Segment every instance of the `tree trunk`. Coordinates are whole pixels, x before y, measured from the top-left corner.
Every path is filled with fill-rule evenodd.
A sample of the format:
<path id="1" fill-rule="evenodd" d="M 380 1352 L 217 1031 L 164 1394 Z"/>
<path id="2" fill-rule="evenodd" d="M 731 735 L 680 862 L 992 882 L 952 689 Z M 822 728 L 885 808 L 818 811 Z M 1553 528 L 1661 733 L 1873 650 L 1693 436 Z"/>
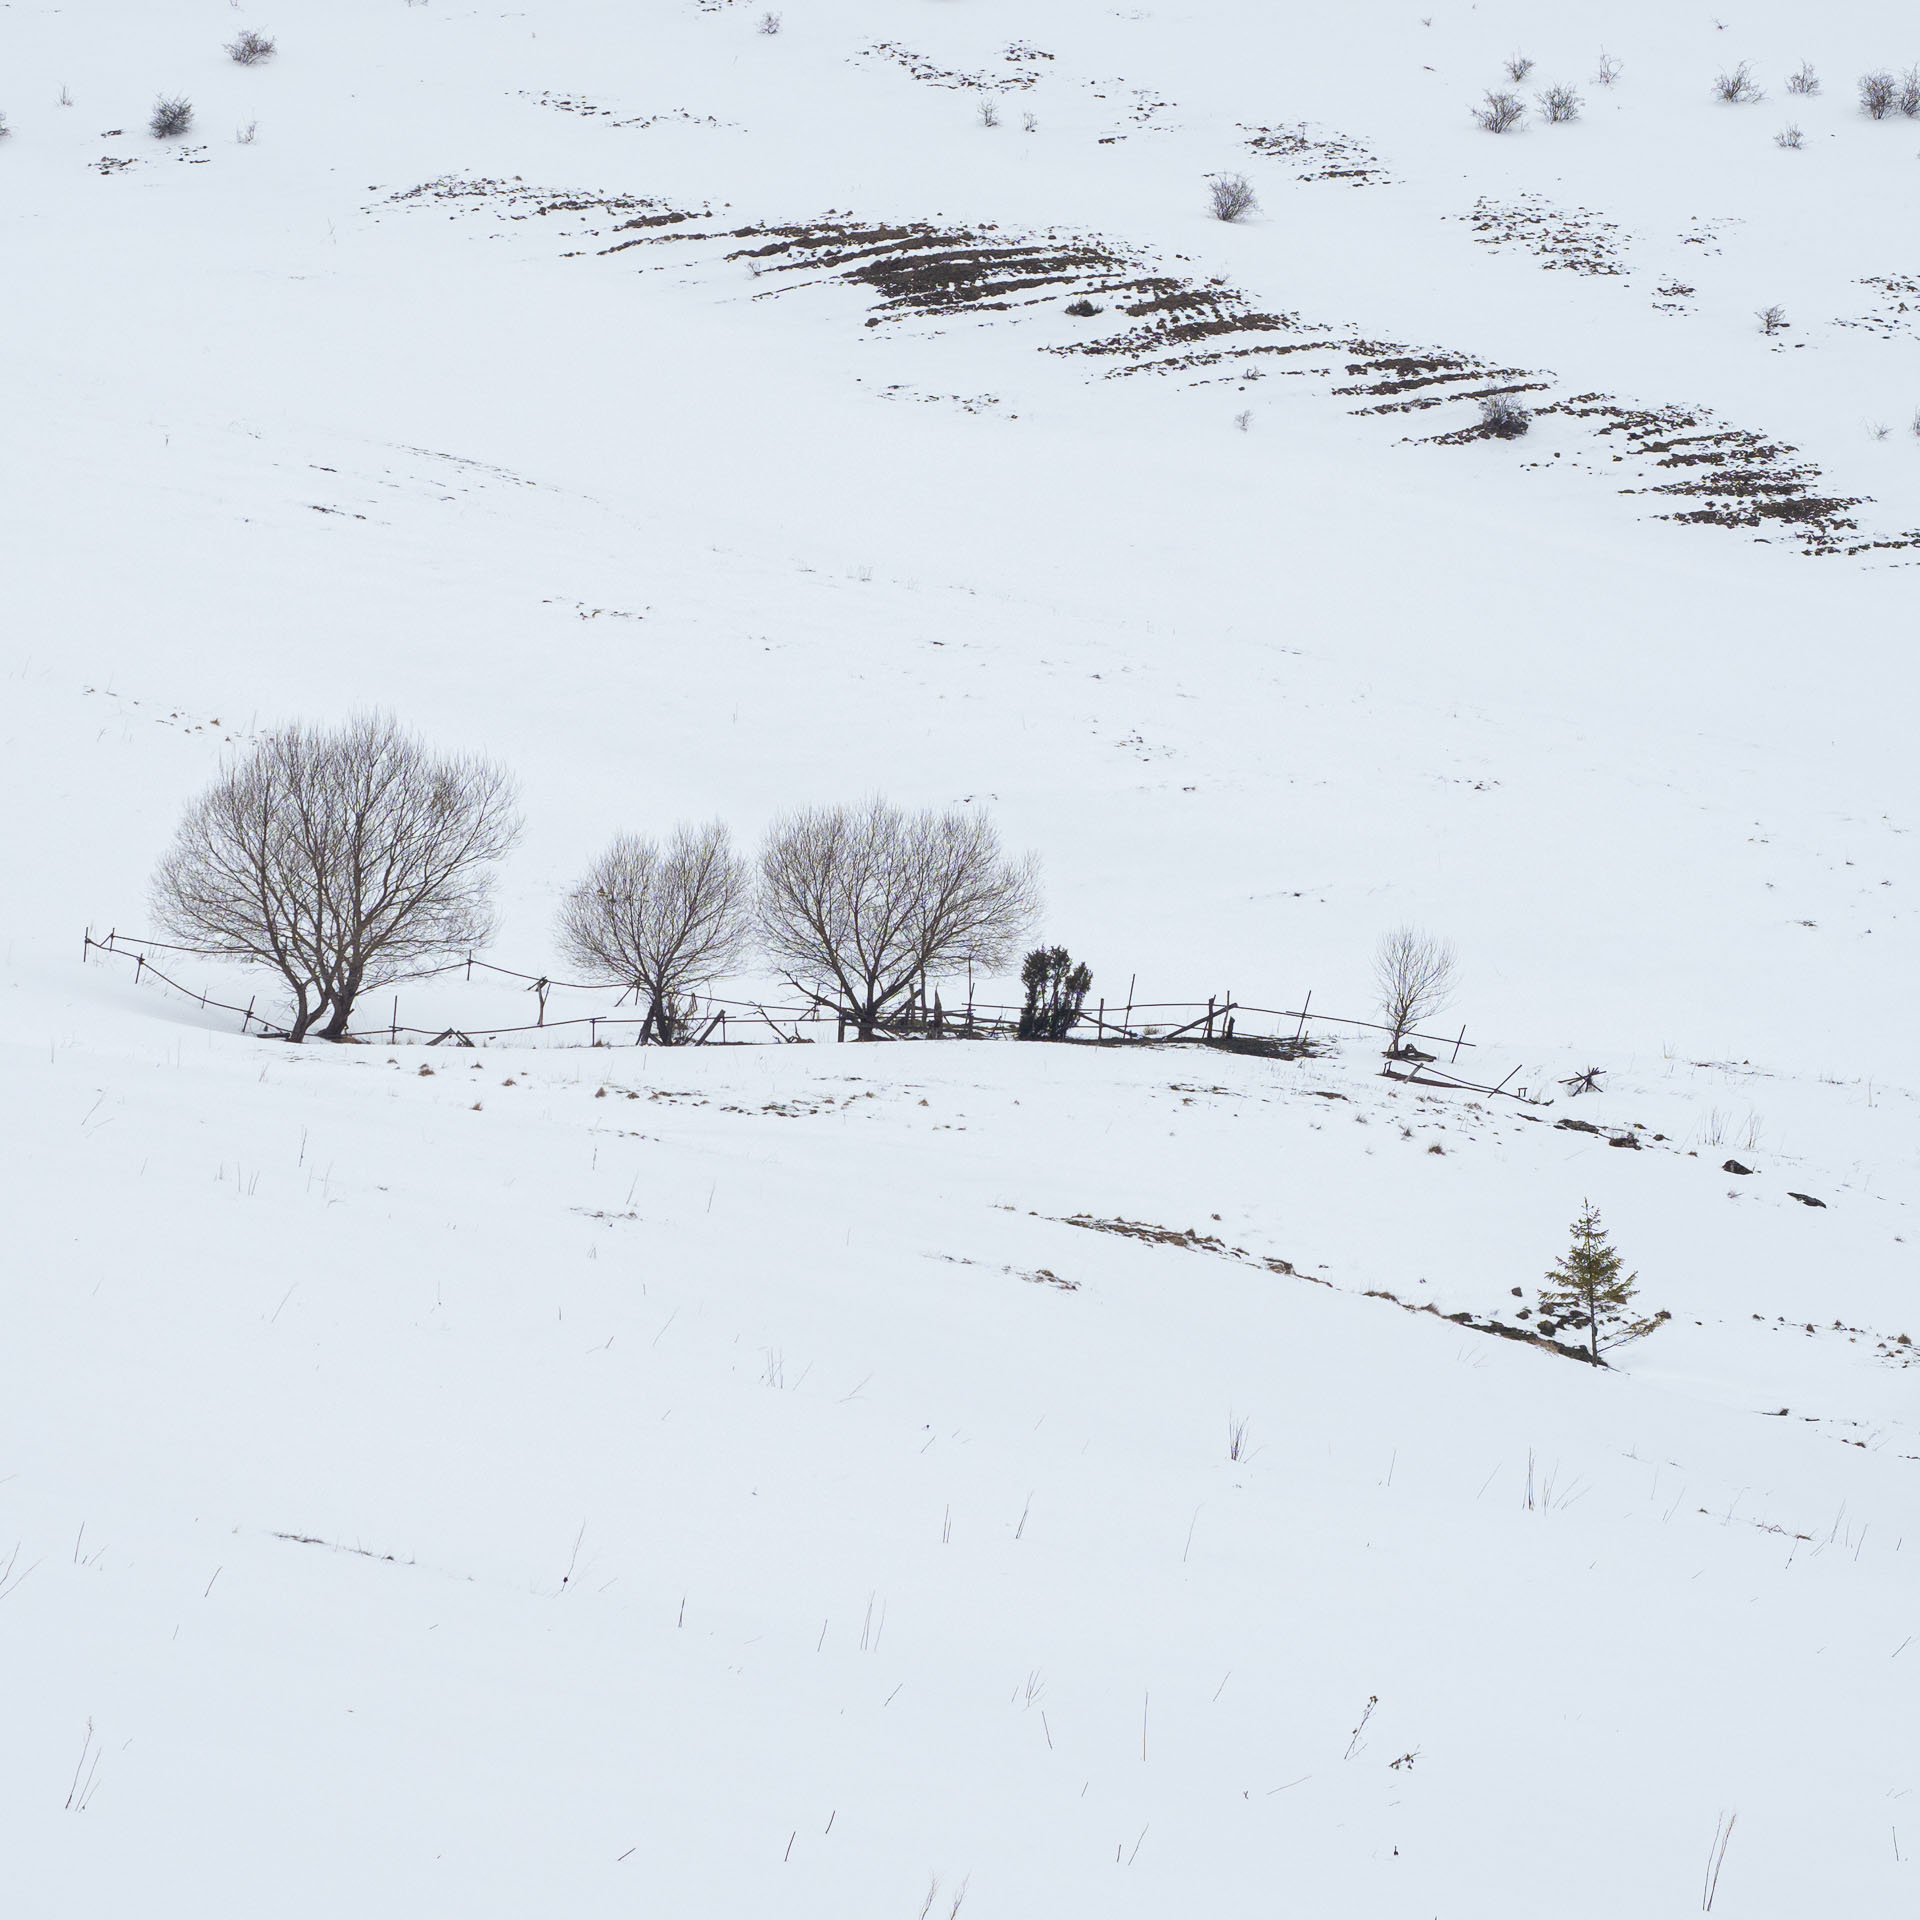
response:
<path id="1" fill-rule="evenodd" d="M 334 1000 L 332 1016 L 321 1033 L 321 1038 L 335 1042 L 343 1041 L 347 1036 L 348 1021 L 360 987 L 359 975 L 356 970 L 340 987 Z"/>
<path id="2" fill-rule="evenodd" d="M 323 999 L 315 1006 L 309 1007 L 305 982 L 295 986 L 295 1011 L 287 1036 L 290 1043 L 301 1044 L 312 1025 L 326 1012 L 328 1003 Z"/>

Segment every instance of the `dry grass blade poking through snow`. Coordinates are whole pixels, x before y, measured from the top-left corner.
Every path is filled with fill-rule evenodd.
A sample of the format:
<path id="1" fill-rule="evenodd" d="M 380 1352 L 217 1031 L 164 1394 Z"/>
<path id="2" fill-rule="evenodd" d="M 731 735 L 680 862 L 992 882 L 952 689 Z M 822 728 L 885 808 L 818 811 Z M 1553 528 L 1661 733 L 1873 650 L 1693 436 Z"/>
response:
<path id="1" fill-rule="evenodd" d="M 1455 989 L 1456 957 L 1452 944 L 1405 924 L 1384 936 L 1375 955 L 1375 973 L 1380 997 L 1379 1006 L 1391 1033 L 1389 1056 L 1400 1054 L 1406 1035 L 1448 1003 Z"/>
<path id="2" fill-rule="evenodd" d="M 1001 965 L 1038 907 L 1035 863 L 1005 857 L 993 826 L 983 815 L 958 812 L 909 814 L 876 797 L 862 806 L 799 810 L 774 824 L 761 855 L 758 912 L 766 950 L 789 984 L 819 1007 L 837 1013 L 870 1041 L 890 1017 L 905 1011 L 928 980 Z"/>
<path id="3" fill-rule="evenodd" d="M 363 990 L 404 978 L 431 957 L 472 950 L 490 936 L 492 870 L 518 836 L 512 784 L 504 772 L 482 758 L 437 758 L 390 718 L 373 713 L 331 730 L 295 725 L 269 736 L 190 808 L 156 874 L 151 895 L 159 921 L 187 946 L 268 966 L 284 980 L 294 1003 L 286 1037 L 297 1042 L 324 1019 L 323 1038 L 344 1039 L 355 1000 Z"/>
<path id="4" fill-rule="evenodd" d="M 649 1008 L 639 1038 L 672 1045 L 690 1038 L 690 994 L 732 970 L 749 947 L 750 883 L 747 864 L 735 854 L 727 827 L 715 821 L 703 827 L 679 826 L 668 846 L 632 834 L 618 837 L 564 902 L 559 919 L 560 945 L 570 960 L 594 979 L 631 989 Z"/>

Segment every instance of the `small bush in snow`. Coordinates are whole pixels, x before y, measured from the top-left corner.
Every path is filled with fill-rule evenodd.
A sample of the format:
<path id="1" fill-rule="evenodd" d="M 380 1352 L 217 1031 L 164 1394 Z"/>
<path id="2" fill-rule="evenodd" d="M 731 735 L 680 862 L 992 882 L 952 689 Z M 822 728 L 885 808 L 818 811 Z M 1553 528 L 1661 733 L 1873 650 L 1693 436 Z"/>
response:
<path id="1" fill-rule="evenodd" d="M 1920 117 L 1920 67 L 1910 67 L 1901 77 L 1896 105 L 1905 117 Z"/>
<path id="2" fill-rule="evenodd" d="M 1801 65 L 1786 81 L 1787 90 L 1793 94 L 1811 96 L 1819 93 L 1821 84 L 1810 62 L 1803 61 Z"/>
<path id="3" fill-rule="evenodd" d="M 275 50 L 275 43 L 271 38 L 250 30 L 243 30 L 234 41 L 227 46 L 226 51 L 233 62 L 246 66 L 257 64 L 272 57 Z"/>
<path id="4" fill-rule="evenodd" d="M 1600 56 L 1594 77 L 1595 85 L 1610 86 L 1616 82 L 1622 70 L 1622 64 L 1603 51 Z"/>
<path id="5" fill-rule="evenodd" d="M 1772 305 L 1756 312 L 1756 316 L 1763 334 L 1771 336 L 1787 329 L 1790 324 L 1785 309 L 1778 305 Z"/>
<path id="6" fill-rule="evenodd" d="M 982 126 L 989 129 L 996 128 L 1000 122 L 998 106 L 992 95 L 983 94 L 978 103 L 977 112 L 979 121 Z"/>
<path id="7" fill-rule="evenodd" d="M 1583 103 L 1581 98 L 1571 86 L 1555 85 L 1546 89 L 1538 98 L 1539 110 L 1549 123 L 1562 124 L 1577 120 Z"/>
<path id="8" fill-rule="evenodd" d="M 1531 58 L 1522 54 L 1516 53 L 1509 56 L 1505 64 L 1505 71 L 1512 82 L 1519 84 L 1527 78 L 1535 64 Z"/>
<path id="9" fill-rule="evenodd" d="M 759 21 L 757 31 L 764 36 L 776 35 L 781 31 L 782 18 L 778 13 L 768 12 Z"/>
<path id="10" fill-rule="evenodd" d="M 1764 98 L 1764 92 L 1753 82 L 1750 63 L 1742 62 L 1733 69 L 1717 76 L 1714 83 L 1715 92 L 1723 102 L 1731 104 L 1751 104 Z"/>
<path id="11" fill-rule="evenodd" d="M 10 130 L 4 113 L 0 111 L 0 138 L 6 137 Z"/>
<path id="12" fill-rule="evenodd" d="M 253 144 L 257 134 L 257 121 L 250 121 L 246 126 L 236 129 L 235 139 L 237 144 Z"/>
<path id="13" fill-rule="evenodd" d="M 1798 126 L 1791 124 L 1775 136 L 1776 145 L 1785 149 L 1800 149 L 1803 145 L 1803 132 Z"/>
<path id="14" fill-rule="evenodd" d="M 1509 395 L 1493 395 L 1481 401 L 1481 424 L 1483 432 L 1492 437 L 1507 439 L 1521 437 L 1530 430 L 1531 414 Z"/>
<path id="15" fill-rule="evenodd" d="M 1087 298 L 1082 297 L 1066 306 L 1065 311 L 1068 315 L 1079 318 L 1092 318 L 1105 310 Z"/>
<path id="16" fill-rule="evenodd" d="M 1870 118 L 1881 121 L 1893 111 L 1899 96 L 1899 84 L 1891 73 L 1879 71 L 1862 76 L 1859 82 L 1859 100 L 1861 111 Z"/>
<path id="17" fill-rule="evenodd" d="M 1504 134 L 1522 123 L 1525 117 L 1525 108 L 1518 96 L 1511 93 L 1490 91 L 1485 96 L 1483 105 L 1471 110 L 1476 121 L 1483 129 L 1496 134 Z"/>
<path id="18" fill-rule="evenodd" d="M 194 112 L 191 102 L 184 97 L 162 97 L 156 101 L 149 122 L 151 135 L 159 140 L 182 136 L 190 130 L 193 122 Z"/>
<path id="19" fill-rule="evenodd" d="M 1224 174 L 1214 178 L 1210 184 L 1210 204 L 1213 217 L 1228 224 L 1237 221 L 1257 208 L 1257 200 L 1253 187 L 1243 174 Z"/>

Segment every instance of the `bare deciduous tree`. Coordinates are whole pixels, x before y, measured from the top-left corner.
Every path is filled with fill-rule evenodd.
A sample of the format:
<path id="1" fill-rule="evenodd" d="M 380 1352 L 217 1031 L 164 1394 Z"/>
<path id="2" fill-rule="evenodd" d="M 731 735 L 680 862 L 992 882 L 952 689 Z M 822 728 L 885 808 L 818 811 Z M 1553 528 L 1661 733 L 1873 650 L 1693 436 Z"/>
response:
<path id="1" fill-rule="evenodd" d="M 1375 975 L 1380 997 L 1378 1004 L 1391 1033 L 1389 1054 L 1399 1054 L 1406 1037 L 1420 1022 L 1441 1010 L 1451 998 L 1455 982 L 1455 953 L 1451 944 L 1405 924 L 1384 936 L 1375 956 Z"/>
<path id="2" fill-rule="evenodd" d="M 858 806 L 797 811 L 774 824 L 760 858 L 759 918 L 765 948 L 789 984 L 820 1008 L 836 1011 L 867 1041 L 928 980 L 1001 964 L 1037 909 L 1034 862 L 1008 859 L 990 822 L 979 813 L 910 813 L 877 798 Z"/>
<path id="3" fill-rule="evenodd" d="M 490 935 L 492 869 L 518 836 L 512 783 L 495 765 L 475 757 L 436 757 L 388 716 L 367 713 L 333 729 L 296 725 L 270 735 L 191 806 L 155 876 L 151 895 L 159 921 L 188 947 L 267 965 L 282 977 L 294 1001 L 286 1036 L 297 1043 L 318 1026 L 324 1039 L 342 1040 L 359 993 L 413 974 L 430 957 L 473 949 Z"/>
<path id="4" fill-rule="evenodd" d="M 749 940 L 750 884 L 747 864 L 735 853 L 727 827 L 718 821 L 699 827 L 682 825 L 666 846 L 636 835 L 620 835 L 563 903 L 559 922 L 562 948 L 574 963 L 597 980 L 630 988 L 648 1005 L 640 1039 L 675 1045 L 688 1037 L 687 1003 L 694 990 L 726 974 L 741 959 Z"/>

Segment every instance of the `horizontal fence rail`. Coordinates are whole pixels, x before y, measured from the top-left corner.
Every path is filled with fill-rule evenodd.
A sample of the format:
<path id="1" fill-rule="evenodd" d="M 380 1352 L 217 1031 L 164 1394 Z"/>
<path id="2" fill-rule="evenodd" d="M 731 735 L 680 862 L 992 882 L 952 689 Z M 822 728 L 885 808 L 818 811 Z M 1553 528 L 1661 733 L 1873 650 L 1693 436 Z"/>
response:
<path id="1" fill-rule="evenodd" d="M 1271 1008 L 1238 1001 L 1230 991 L 1201 1002 L 1141 1002 L 1130 997 L 1110 1010 L 1102 998 L 1058 1045 L 1159 1045 L 1184 1042 L 1280 1055 L 1309 1051 L 1308 1027 L 1325 1025 L 1391 1035 L 1392 1029 L 1380 1022 L 1314 1011 L 1310 992 L 1298 1009 Z M 619 1013 L 635 989 L 620 991 L 611 1010 L 548 1017 L 548 1000 L 555 993 L 609 994 L 611 987 L 520 972 L 471 956 L 406 976 L 409 987 L 456 975 L 469 983 L 476 972 L 519 983 L 537 999 L 536 1019 L 507 1025 L 418 1027 L 400 1022 L 398 995 L 391 996 L 388 1022 L 356 1033 L 358 1039 L 463 1046 L 535 1035 L 585 1035 L 571 1043 L 597 1047 L 648 1042 L 653 1021 L 645 1012 Z M 695 994 L 691 1038 L 677 1045 L 813 1044 L 829 1026 L 840 1040 L 858 1023 L 829 1001 L 789 1006 Z M 970 989 L 966 1001 L 948 1009 L 939 993 L 918 993 L 877 1022 L 874 1037 L 889 1040 L 1011 1037 L 1017 1032 L 1022 1006 L 976 1001 Z M 187 985 L 156 963 L 153 954 L 211 957 L 196 949 L 113 931 L 98 937 L 83 932 L 82 964 L 97 953 L 133 963 L 135 983 L 152 981 L 200 1007 L 237 1015 L 242 1033 L 284 1039 L 286 1030 L 258 1012 L 256 995 L 243 1007 Z M 1392 1077 L 1439 1089 L 1498 1094 L 1540 1104 L 1523 1089 L 1509 1094 L 1507 1080 L 1494 1087 L 1456 1077 L 1435 1063 L 1445 1049 L 1449 1067 L 1477 1043 L 1457 1035 L 1408 1032 L 1386 1069 Z M 1241 1016 L 1277 1023 L 1271 1034 L 1241 1034 Z M 1415 1042 L 1435 1048 L 1431 1056 L 1411 1050 Z M 631 1030 L 632 1041 L 615 1039 Z"/>

